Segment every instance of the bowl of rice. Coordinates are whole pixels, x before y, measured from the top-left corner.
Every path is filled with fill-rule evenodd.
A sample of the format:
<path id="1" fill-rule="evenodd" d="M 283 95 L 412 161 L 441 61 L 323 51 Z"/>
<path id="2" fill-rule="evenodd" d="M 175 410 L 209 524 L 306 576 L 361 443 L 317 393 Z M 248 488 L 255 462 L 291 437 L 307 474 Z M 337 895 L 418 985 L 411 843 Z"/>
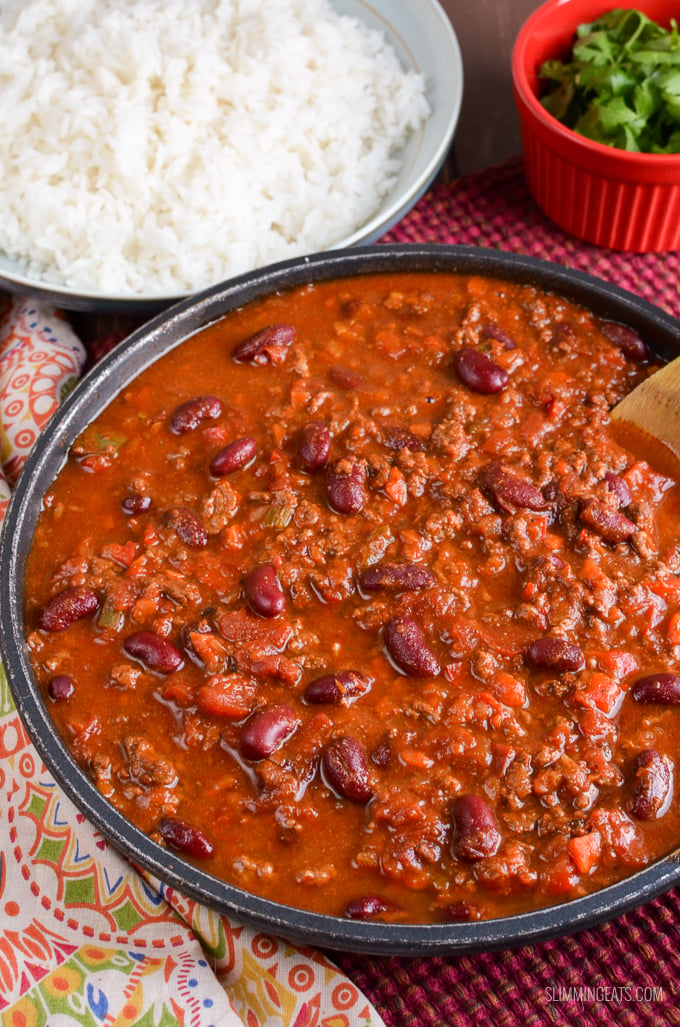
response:
<path id="1" fill-rule="evenodd" d="M 10 291 L 39 296 L 66 309 L 138 314 L 150 312 L 219 282 L 276 261 L 377 240 L 415 204 L 441 168 L 453 139 L 462 99 L 462 65 L 456 35 L 438 0 L 280 0 L 275 5 L 253 0 L 85 0 L 76 7 L 67 0 L 0 0 L 0 286 Z"/>

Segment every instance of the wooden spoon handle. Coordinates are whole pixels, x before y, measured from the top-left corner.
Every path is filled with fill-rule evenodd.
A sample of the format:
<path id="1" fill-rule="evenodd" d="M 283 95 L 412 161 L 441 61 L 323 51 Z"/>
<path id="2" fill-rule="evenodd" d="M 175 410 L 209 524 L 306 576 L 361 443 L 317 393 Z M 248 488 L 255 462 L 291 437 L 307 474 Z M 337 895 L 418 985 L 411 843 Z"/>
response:
<path id="1" fill-rule="evenodd" d="M 611 410 L 612 432 L 618 441 L 646 460 L 661 473 L 680 479 L 680 358 L 676 358 L 641 383 Z"/>

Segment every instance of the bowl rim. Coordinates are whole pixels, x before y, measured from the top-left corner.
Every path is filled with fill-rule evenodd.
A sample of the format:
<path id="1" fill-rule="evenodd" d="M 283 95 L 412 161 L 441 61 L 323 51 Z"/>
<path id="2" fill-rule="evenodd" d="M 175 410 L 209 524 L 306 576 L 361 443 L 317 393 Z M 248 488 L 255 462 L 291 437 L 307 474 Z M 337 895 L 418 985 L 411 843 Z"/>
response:
<path id="1" fill-rule="evenodd" d="M 10 500 L 0 537 L 0 592 L 3 596 L 3 616 L 0 620 L 0 653 L 17 710 L 30 738 L 47 767 L 72 802 L 109 841 L 131 861 L 170 886 L 200 903 L 293 941 L 329 949 L 401 956 L 428 955 L 509 948 L 583 930 L 619 915 L 664 892 L 680 881 L 680 849 L 595 894 L 504 918 L 459 924 L 395 924 L 357 921 L 305 911 L 259 897 L 221 881 L 153 841 L 112 806 L 70 754 L 55 727 L 33 677 L 25 641 L 23 571 L 43 495 L 61 467 L 73 440 L 99 411 L 145 367 L 222 314 L 275 290 L 350 275 L 389 271 L 443 270 L 532 283 L 588 306 L 595 314 L 624 322 L 644 333 L 654 349 L 667 358 L 680 351 L 680 322 L 660 308 L 618 286 L 579 271 L 533 257 L 480 247 L 439 244 L 385 244 L 367 248 L 329 251 L 268 266 L 213 287 L 172 307 L 138 329 L 94 366 L 67 397 L 32 449 Z"/>
<path id="2" fill-rule="evenodd" d="M 680 154 L 658 154 L 634 152 L 608 146 L 581 135 L 563 124 L 543 107 L 529 83 L 527 52 L 533 35 L 539 27 L 545 26 L 556 9 L 568 9 L 572 0 L 548 0 L 530 14 L 520 28 L 514 42 L 511 57 L 511 75 L 516 100 L 522 111 L 531 118 L 532 122 L 539 130 L 544 142 L 550 142 L 558 147 L 562 156 L 576 161 L 580 157 L 582 161 L 591 156 L 620 176 L 626 169 L 634 181 L 647 171 L 652 178 L 655 172 L 667 173 L 675 172 L 680 183 Z M 608 11 L 621 6 L 617 0 L 601 0 L 597 6 L 598 14 L 592 14 L 591 20 Z M 573 33 L 583 19 L 576 19 L 573 28 Z"/>

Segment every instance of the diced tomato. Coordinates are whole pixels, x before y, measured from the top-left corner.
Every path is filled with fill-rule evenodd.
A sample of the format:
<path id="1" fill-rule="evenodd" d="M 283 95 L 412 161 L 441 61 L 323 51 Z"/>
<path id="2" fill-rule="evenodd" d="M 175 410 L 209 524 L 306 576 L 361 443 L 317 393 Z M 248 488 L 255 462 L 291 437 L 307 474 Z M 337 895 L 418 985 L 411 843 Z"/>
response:
<path id="1" fill-rule="evenodd" d="M 158 611 L 159 599 L 159 595 L 153 595 L 145 594 L 139 598 L 132 609 L 131 616 L 135 622 L 141 624 L 146 622 L 155 616 Z"/>
<path id="2" fill-rule="evenodd" d="M 609 847 L 615 860 L 627 867 L 636 868 L 644 865 L 647 859 L 645 842 L 632 820 L 621 810 L 607 809 L 597 809 L 592 814 L 592 820 L 602 837 L 603 847 Z"/>
<path id="3" fill-rule="evenodd" d="M 291 684 L 296 684 L 300 679 L 302 672 L 300 665 L 296 662 L 280 654 L 267 654 L 259 658 L 252 658 L 246 653 L 238 653 L 236 658 L 238 670 L 258 678 L 269 678 Z"/>
<path id="4" fill-rule="evenodd" d="M 545 887 L 549 894 L 556 895 L 562 895 L 574 890 L 580 884 L 580 877 L 577 869 L 569 853 L 565 852 L 562 856 L 558 857 L 553 864 L 542 872 L 541 877 Z"/>
<path id="5" fill-rule="evenodd" d="M 504 656 L 515 656 L 524 651 L 535 637 L 535 629 L 525 624 L 504 620 L 494 623 L 482 620 L 476 626 L 481 637 L 488 646 Z"/>
<path id="6" fill-rule="evenodd" d="M 597 654 L 596 658 L 599 669 L 620 681 L 638 669 L 638 662 L 635 656 L 624 650 L 608 650 Z"/>
<path id="7" fill-rule="evenodd" d="M 268 620 L 260 618 L 244 609 L 237 609 L 221 614 L 218 618 L 217 623 L 218 629 L 224 638 L 228 641 L 241 644 L 248 643 L 256 644 L 262 655 L 271 654 L 282 651 L 292 635 L 292 627 L 285 621 L 279 617 Z"/>
<path id="8" fill-rule="evenodd" d="M 211 425 L 203 429 L 202 435 L 206 445 L 218 445 L 223 444 L 229 440 L 232 436 L 228 426 L 225 424 L 218 424 L 216 425 Z"/>
<path id="9" fill-rule="evenodd" d="M 195 697 L 194 690 L 189 683 L 179 678 L 172 677 L 163 689 L 163 698 L 174 703 L 179 707 L 183 709 L 191 707 L 195 701 Z"/>
<path id="10" fill-rule="evenodd" d="M 503 743 L 496 743 L 491 746 L 491 751 L 492 761 L 491 765 L 494 772 L 498 777 L 503 777 L 509 768 L 516 756 L 516 750 L 512 747 Z"/>
<path id="11" fill-rule="evenodd" d="M 215 675 L 203 686 L 199 689 L 197 697 L 198 706 L 203 712 L 217 716 L 239 720 L 247 716 L 253 705 L 253 699 L 256 689 L 255 682 L 237 673 L 227 675 Z"/>
<path id="12" fill-rule="evenodd" d="M 203 554 L 201 561 L 194 569 L 195 576 L 198 581 L 221 594 L 225 594 L 235 587 L 238 577 L 238 571 L 226 561 L 218 555 L 214 556 Z"/>
<path id="13" fill-rule="evenodd" d="M 447 680 L 452 683 L 455 683 L 460 680 L 465 669 L 465 665 L 462 660 L 446 664 L 444 668 L 444 674 Z"/>
<path id="14" fill-rule="evenodd" d="M 609 580 L 607 576 L 599 563 L 594 559 L 587 557 L 582 564 L 579 576 L 583 582 L 594 588 L 606 588 L 609 584 Z"/>
<path id="15" fill-rule="evenodd" d="M 146 547 L 155 545 L 161 540 L 156 527 L 153 523 L 150 522 L 144 527 L 143 540 Z"/>
<path id="16" fill-rule="evenodd" d="M 482 445 L 482 451 L 491 456 L 500 456 L 507 451 L 512 442 L 512 432 L 508 429 L 500 429 L 491 432 Z"/>
<path id="17" fill-rule="evenodd" d="M 124 544 L 110 543 L 103 547 L 101 554 L 105 559 L 109 559 L 125 567 L 130 567 L 138 553 L 138 545 L 133 541 L 129 541 Z"/>
<path id="18" fill-rule="evenodd" d="M 401 506 L 407 502 L 408 496 L 408 488 L 405 479 L 397 467 L 391 467 L 389 477 L 384 487 L 386 494 L 396 503 Z"/>
<path id="19" fill-rule="evenodd" d="M 203 633 L 196 631 L 190 631 L 189 636 L 191 647 L 210 673 L 215 673 L 223 669 L 229 654 L 229 650 L 222 639 L 212 633 Z"/>
<path id="20" fill-rule="evenodd" d="M 376 332 L 375 337 L 376 348 L 382 353 L 397 360 L 406 350 L 403 337 L 398 331 L 386 328 Z"/>
<path id="21" fill-rule="evenodd" d="M 310 390 L 309 381 L 303 377 L 294 381 L 291 385 L 290 393 L 291 403 L 294 410 L 299 410 L 303 408 L 309 400 Z"/>
<path id="22" fill-rule="evenodd" d="M 581 730 L 584 736 L 594 741 L 602 740 L 613 741 L 618 733 L 615 725 L 604 713 L 590 705 L 582 714 L 579 721 Z M 577 693 L 584 696 L 586 693 Z"/>
<path id="23" fill-rule="evenodd" d="M 519 429 L 524 437 L 530 440 L 538 439 L 544 434 L 546 426 L 546 414 L 545 410 L 535 410 L 530 413 L 521 424 Z M 555 400 L 551 398 L 549 411 L 552 416 L 557 406 Z M 563 406 L 560 407 L 558 412 L 562 410 Z"/>
<path id="24" fill-rule="evenodd" d="M 492 683 L 492 689 L 494 696 L 507 706 L 519 708 L 525 705 L 527 698 L 526 686 L 522 680 L 515 676 L 506 672 L 499 672 L 494 677 Z"/>
<path id="25" fill-rule="evenodd" d="M 81 760 L 90 760 L 97 750 L 97 740 L 103 729 L 99 715 L 93 714 L 85 719 L 74 719 L 68 722 L 68 727 L 72 735 L 71 745 Z"/>
<path id="26" fill-rule="evenodd" d="M 593 671 L 587 680 L 586 687 L 574 693 L 575 699 L 583 705 L 591 705 L 610 717 L 616 710 L 623 696 L 623 691 L 618 681 L 609 675 L 599 671 Z"/>
<path id="27" fill-rule="evenodd" d="M 221 537 L 223 545 L 227 548 L 236 550 L 242 548 L 246 540 L 246 535 L 240 524 L 232 524 L 225 529 Z"/>
<path id="28" fill-rule="evenodd" d="M 399 754 L 400 761 L 407 766 L 422 769 L 426 769 L 432 766 L 434 761 L 424 753 L 418 750 L 404 749 Z"/>
<path id="29" fill-rule="evenodd" d="M 584 835 L 571 838 L 567 846 L 568 851 L 575 864 L 580 874 L 589 874 L 598 863 L 601 850 L 601 836 L 597 830 Z"/>

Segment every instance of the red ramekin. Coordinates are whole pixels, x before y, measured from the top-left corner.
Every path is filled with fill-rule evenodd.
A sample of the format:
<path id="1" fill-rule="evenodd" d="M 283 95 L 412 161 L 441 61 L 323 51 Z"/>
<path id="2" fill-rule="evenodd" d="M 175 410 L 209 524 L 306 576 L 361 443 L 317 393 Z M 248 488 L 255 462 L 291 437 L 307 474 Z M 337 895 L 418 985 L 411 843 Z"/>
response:
<path id="1" fill-rule="evenodd" d="M 641 11 L 653 20 L 669 28 L 672 16 L 680 22 L 679 0 L 635 0 L 629 4 L 611 0 L 549 0 L 528 17 L 516 38 L 512 58 L 513 89 L 520 118 L 525 172 L 531 194 L 543 211 L 561 228 L 583 240 L 602 247 L 637 252 L 659 252 L 680 248 L 680 156 L 633 153 L 596 143 L 570 130 L 547 112 L 537 100 L 543 89 L 537 73 L 545 60 L 568 55 L 579 24 L 592 21 L 610 9 L 627 6 Z"/>

